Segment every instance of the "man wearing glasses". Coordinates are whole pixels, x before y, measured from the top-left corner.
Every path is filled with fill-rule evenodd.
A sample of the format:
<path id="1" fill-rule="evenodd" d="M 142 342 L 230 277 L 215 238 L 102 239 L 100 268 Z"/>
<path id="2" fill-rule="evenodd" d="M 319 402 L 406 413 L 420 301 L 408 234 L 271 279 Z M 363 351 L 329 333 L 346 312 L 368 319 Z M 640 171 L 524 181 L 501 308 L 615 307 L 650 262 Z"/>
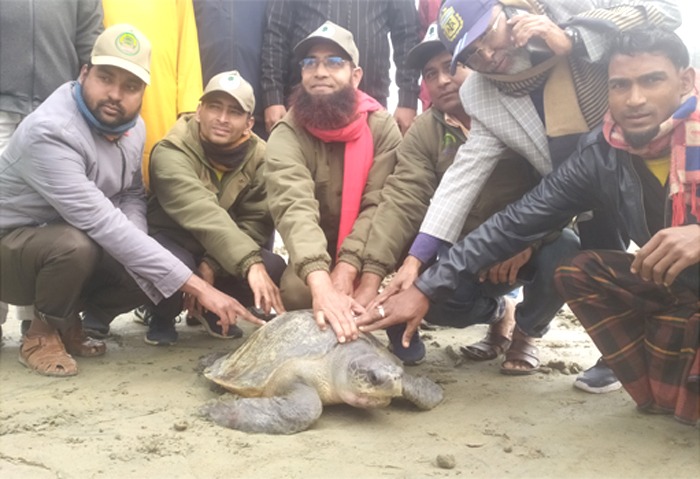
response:
<path id="1" fill-rule="evenodd" d="M 365 310 L 353 297 L 367 278 L 361 259 L 373 214 L 379 201 L 382 188 L 395 163 L 395 151 L 401 140 L 401 134 L 392 118 L 379 103 L 358 89 L 363 72 L 359 65 L 359 54 L 351 33 L 331 22 L 326 22 L 295 46 L 294 54 L 300 60 L 301 82 L 292 95 L 290 112 L 274 127 L 268 142 L 265 165 L 268 202 L 276 226 L 289 252 L 290 265 L 283 275 L 280 289 L 285 309 L 292 310 L 313 307 L 317 323 L 324 328 L 329 323 L 340 342 L 356 339 L 358 332 L 352 315 Z"/>
<path id="2" fill-rule="evenodd" d="M 453 55 L 453 70 L 460 62 L 475 70 L 460 92 L 465 109 L 472 119 L 470 138 L 460 149 L 438 188 L 419 233 L 409 252 L 421 265 L 431 261 L 441 247 L 455 243 L 477 198 L 500 158 L 513 150 L 544 176 L 570 155 L 579 137 L 600 122 L 607 107 L 605 66 L 600 63 L 616 32 L 647 23 L 672 29 L 680 25 L 680 13 L 673 1 L 647 1 L 643 2 L 566 0 L 559 1 L 471 0 L 447 0 L 441 9 L 438 23 L 441 40 Z M 625 249 L 625 239 L 610 233 L 617 231 L 609 217 L 595 210 L 593 220 L 578 224 L 583 248 Z M 620 383 L 603 363 L 578 377 L 576 385 L 589 392 L 600 393 L 620 388 Z M 419 275 L 419 267 L 402 270 L 395 280 L 394 290 L 404 290 L 410 287 Z M 502 265 L 505 278 L 526 264 L 518 257 Z M 522 331 L 516 330 L 517 339 L 527 340 Z M 410 335 L 405 335 L 404 344 L 409 345 Z"/>

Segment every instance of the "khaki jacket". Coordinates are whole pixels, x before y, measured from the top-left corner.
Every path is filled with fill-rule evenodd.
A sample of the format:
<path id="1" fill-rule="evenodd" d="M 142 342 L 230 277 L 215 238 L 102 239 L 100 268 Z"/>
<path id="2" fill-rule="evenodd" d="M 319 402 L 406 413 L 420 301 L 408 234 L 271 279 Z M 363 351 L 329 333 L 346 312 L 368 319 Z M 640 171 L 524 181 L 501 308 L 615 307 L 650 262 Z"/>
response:
<path id="1" fill-rule="evenodd" d="M 418 231 L 431 199 L 444 173 L 454 160 L 457 150 L 467 139 L 462 130 L 446 123 L 444 113 L 432 108 L 418 117 L 407 133 L 397 153 L 397 164 L 394 173 L 387 179 L 380 204 L 375 215 L 363 256 L 363 272 L 370 272 L 383 276 L 390 272 L 402 261 Z M 492 215 L 520 197 L 539 182 L 539 176 L 532 167 L 510 150 L 499 162 L 478 198 L 464 225 L 460 238 L 465 236 Z"/>
<path id="2" fill-rule="evenodd" d="M 273 231 L 272 220 L 268 210 L 262 171 L 266 143 L 253 133 L 248 154 L 238 170 L 224 173 L 220 180 L 205 156 L 199 138 L 199 125 L 192 114 L 181 117 L 164 139 L 154 147 L 151 158 L 150 169 L 152 195 L 148 204 L 148 221 L 150 234 L 164 233 L 196 256 L 202 256 L 219 273 L 223 270 L 233 275 L 245 278 L 251 265 L 262 262 L 260 247 L 271 238 Z"/>
<path id="3" fill-rule="evenodd" d="M 304 280 L 309 273 L 319 270 L 329 271 L 335 260 L 341 204 L 345 143 L 324 143 L 295 124 L 292 110 L 274 127 L 268 142 L 265 165 L 265 173 L 270 209 L 276 226 L 284 242 L 297 275 Z M 385 110 L 369 113 L 368 122 L 374 140 L 374 159 L 361 202 L 361 209 L 351 232 L 344 241 L 338 255 L 338 261 L 344 261 L 362 271 L 362 255 L 375 211 L 386 179 L 394 169 L 396 150 L 401 140 L 401 135 L 393 118 Z"/>

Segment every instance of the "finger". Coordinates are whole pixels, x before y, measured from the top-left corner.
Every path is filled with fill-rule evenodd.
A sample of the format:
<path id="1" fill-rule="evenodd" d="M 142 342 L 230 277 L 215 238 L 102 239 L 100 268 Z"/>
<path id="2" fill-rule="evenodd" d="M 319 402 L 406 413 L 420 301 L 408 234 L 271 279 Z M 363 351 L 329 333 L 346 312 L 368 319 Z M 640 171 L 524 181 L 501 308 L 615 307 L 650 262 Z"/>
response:
<path id="1" fill-rule="evenodd" d="M 406 324 L 406 327 L 403 335 L 402 342 L 404 348 L 408 348 L 410 345 L 410 341 L 414 334 L 417 334 L 417 330 L 420 324 L 421 317 L 416 320 L 416 318 L 410 318 Z"/>
<path id="2" fill-rule="evenodd" d="M 653 268 L 652 273 L 652 278 L 655 284 L 660 285 L 666 284 L 666 277 L 668 270 L 678 259 L 678 257 L 674 255 L 667 255 L 660 258 L 657 262 Z"/>
<path id="3" fill-rule="evenodd" d="M 515 284 L 515 283 L 517 279 L 517 275 L 520 268 L 517 265 L 513 264 L 510 269 L 508 279 L 508 283 L 511 285 Z"/>
<path id="4" fill-rule="evenodd" d="M 278 289 L 276 287 L 272 298 L 272 305 L 275 310 L 277 314 L 281 314 L 285 312 L 287 308 L 285 308 Z"/>
<path id="5" fill-rule="evenodd" d="M 672 285 L 679 274 L 689 266 L 694 263 L 685 261 L 681 258 L 677 261 L 676 261 L 667 269 L 663 284 L 668 287 Z"/>
<path id="6" fill-rule="evenodd" d="M 239 318 L 256 325 L 262 325 L 266 322 L 255 316 L 249 311 L 245 308 L 242 307 L 237 309 L 237 318 Z M 235 319 L 234 322 L 235 324 Z"/>
<path id="7" fill-rule="evenodd" d="M 635 253 L 634 259 L 629 270 L 633 273 L 640 273 L 642 268 L 643 263 L 649 255 L 651 253 L 656 249 L 661 240 L 661 236 L 658 234 L 656 234 L 641 248 Z"/>
<path id="8" fill-rule="evenodd" d="M 336 335 L 338 342 L 342 343 L 346 343 L 346 334 L 342 326 L 336 316 L 329 312 L 327 312 L 325 316 L 327 322 Z"/>
<path id="9" fill-rule="evenodd" d="M 512 264 L 512 261 L 506 261 L 499 266 L 498 271 L 498 283 L 500 284 L 504 284 L 508 281 L 510 265 Z"/>
<path id="10" fill-rule="evenodd" d="M 229 322 L 227 319 L 220 317 L 218 321 L 217 322 L 221 327 L 223 336 L 227 336 L 229 327 Z"/>
<path id="11" fill-rule="evenodd" d="M 496 284 L 498 283 L 498 279 L 497 275 L 498 273 L 498 265 L 494 265 L 496 266 L 491 267 L 488 272 L 488 278 L 490 283 Z"/>
<path id="12" fill-rule="evenodd" d="M 323 311 L 319 310 L 314 313 L 314 318 L 320 330 L 325 331 L 327 325 L 324 313 Z"/>
<path id="13" fill-rule="evenodd" d="M 256 287 L 256 288 L 253 289 L 254 297 L 254 302 L 255 306 L 257 309 L 261 309 L 261 303 L 263 295 L 260 290 L 260 289 Z"/>
<path id="14" fill-rule="evenodd" d="M 643 261 L 641 266 L 640 275 L 643 279 L 648 281 L 654 279 L 654 271 L 658 263 L 663 260 L 666 255 L 665 248 L 659 247 L 650 252 Z"/>

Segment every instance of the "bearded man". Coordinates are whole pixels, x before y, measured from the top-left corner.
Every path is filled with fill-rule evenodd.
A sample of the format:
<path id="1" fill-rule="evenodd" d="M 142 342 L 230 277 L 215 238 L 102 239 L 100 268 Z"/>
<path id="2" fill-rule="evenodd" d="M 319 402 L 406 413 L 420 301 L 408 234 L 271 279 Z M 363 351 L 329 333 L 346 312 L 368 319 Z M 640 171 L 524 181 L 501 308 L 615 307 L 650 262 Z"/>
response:
<path id="1" fill-rule="evenodd" d="M 79 315 L 80 311 L 88 311 L 108 324 L 116 315 L 130 310 L 148 299 L 156 303 L 179 290 L 192 295 L 205 307 L 218 315 L 224 329 L 235 323 L 238 315 L 257 323 L 261 323 L 234 299 L 220 292 L 199 277 L 146 233 L 146 205 L 140 165 L 146 130 L 139 114 L 146 85 L 150 82 L 150 41 L 132 25 L 120 24 L 106 29 L 95 41 L 89 64 L 82 67 L 79 79 L 61 86 L 22 122 L 0 158 L 0 300 L 19 305 L 34 305 L 34 318 L 22 341 L 19 353 L 20 362 L 40 374 L 51 376 L 72 376 L 79 372 L 73 356 L 99 356 L 105 353 L 105 343 L 84 336 Z"/>
<path id="2" fill-rule="evenodd" d="M 268 203 L 276 226 L 289 252 L 290 264 L 283 275 L 280 289 L 284 306 L 289 310 L 313 307 L 317 322 L 323 329 L 329 323 L 341 342 L 354 339 L 359 335 L 352 315 L 363 312 L 363 307 L 354 298 L 364 279 L 362 257 L 372 218 L 380 199 L 381 190 L 395 163 L 395 150 L 402 139 L 397 125 L 381 105 L 358 89 L 362 74 L 358 50 L 350 32 L 330 22 L 326 22 L 295 46 L 294 53 L 300 62 L 302 81 L 293 95 L 290 111 L 274 128 L 269 139 L 265 162 Z"/>

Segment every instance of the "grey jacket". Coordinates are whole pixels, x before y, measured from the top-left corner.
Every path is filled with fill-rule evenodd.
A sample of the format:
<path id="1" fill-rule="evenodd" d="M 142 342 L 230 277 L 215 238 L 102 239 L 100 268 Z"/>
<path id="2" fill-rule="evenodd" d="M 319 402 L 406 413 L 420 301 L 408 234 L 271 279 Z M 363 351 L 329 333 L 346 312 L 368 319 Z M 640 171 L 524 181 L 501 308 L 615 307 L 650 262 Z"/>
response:
<path id="1" fill-rule="evenodd" d="M 57 88 L 64 83 L 77 78 L 81 65 L 88 63 L 92 47 L 96 38 L 103 29 L 103 12 L 100 0 L 0 0 L 0 86 L 0 110 L 25 115 L 29 114 Z"/>
<path id="2" fill-rule="evenodd" d="M 145 135 L 144 122 L 139 118 L 136 126 L 113 142 L 91 129 L 78 109 L 72 93 L 74 81 L 63 85 L 21 123 L 0 158 L 0 229 L 3 233 L 22 226 L 37 226 L 57 222 L 65 222 L 84 232 L 126 268 L 148 296 L 156 302 L 175 293 L 191 275 L 191 271 L 147 234 L 145 193 L 141 176 L 141 161 Z"/>

